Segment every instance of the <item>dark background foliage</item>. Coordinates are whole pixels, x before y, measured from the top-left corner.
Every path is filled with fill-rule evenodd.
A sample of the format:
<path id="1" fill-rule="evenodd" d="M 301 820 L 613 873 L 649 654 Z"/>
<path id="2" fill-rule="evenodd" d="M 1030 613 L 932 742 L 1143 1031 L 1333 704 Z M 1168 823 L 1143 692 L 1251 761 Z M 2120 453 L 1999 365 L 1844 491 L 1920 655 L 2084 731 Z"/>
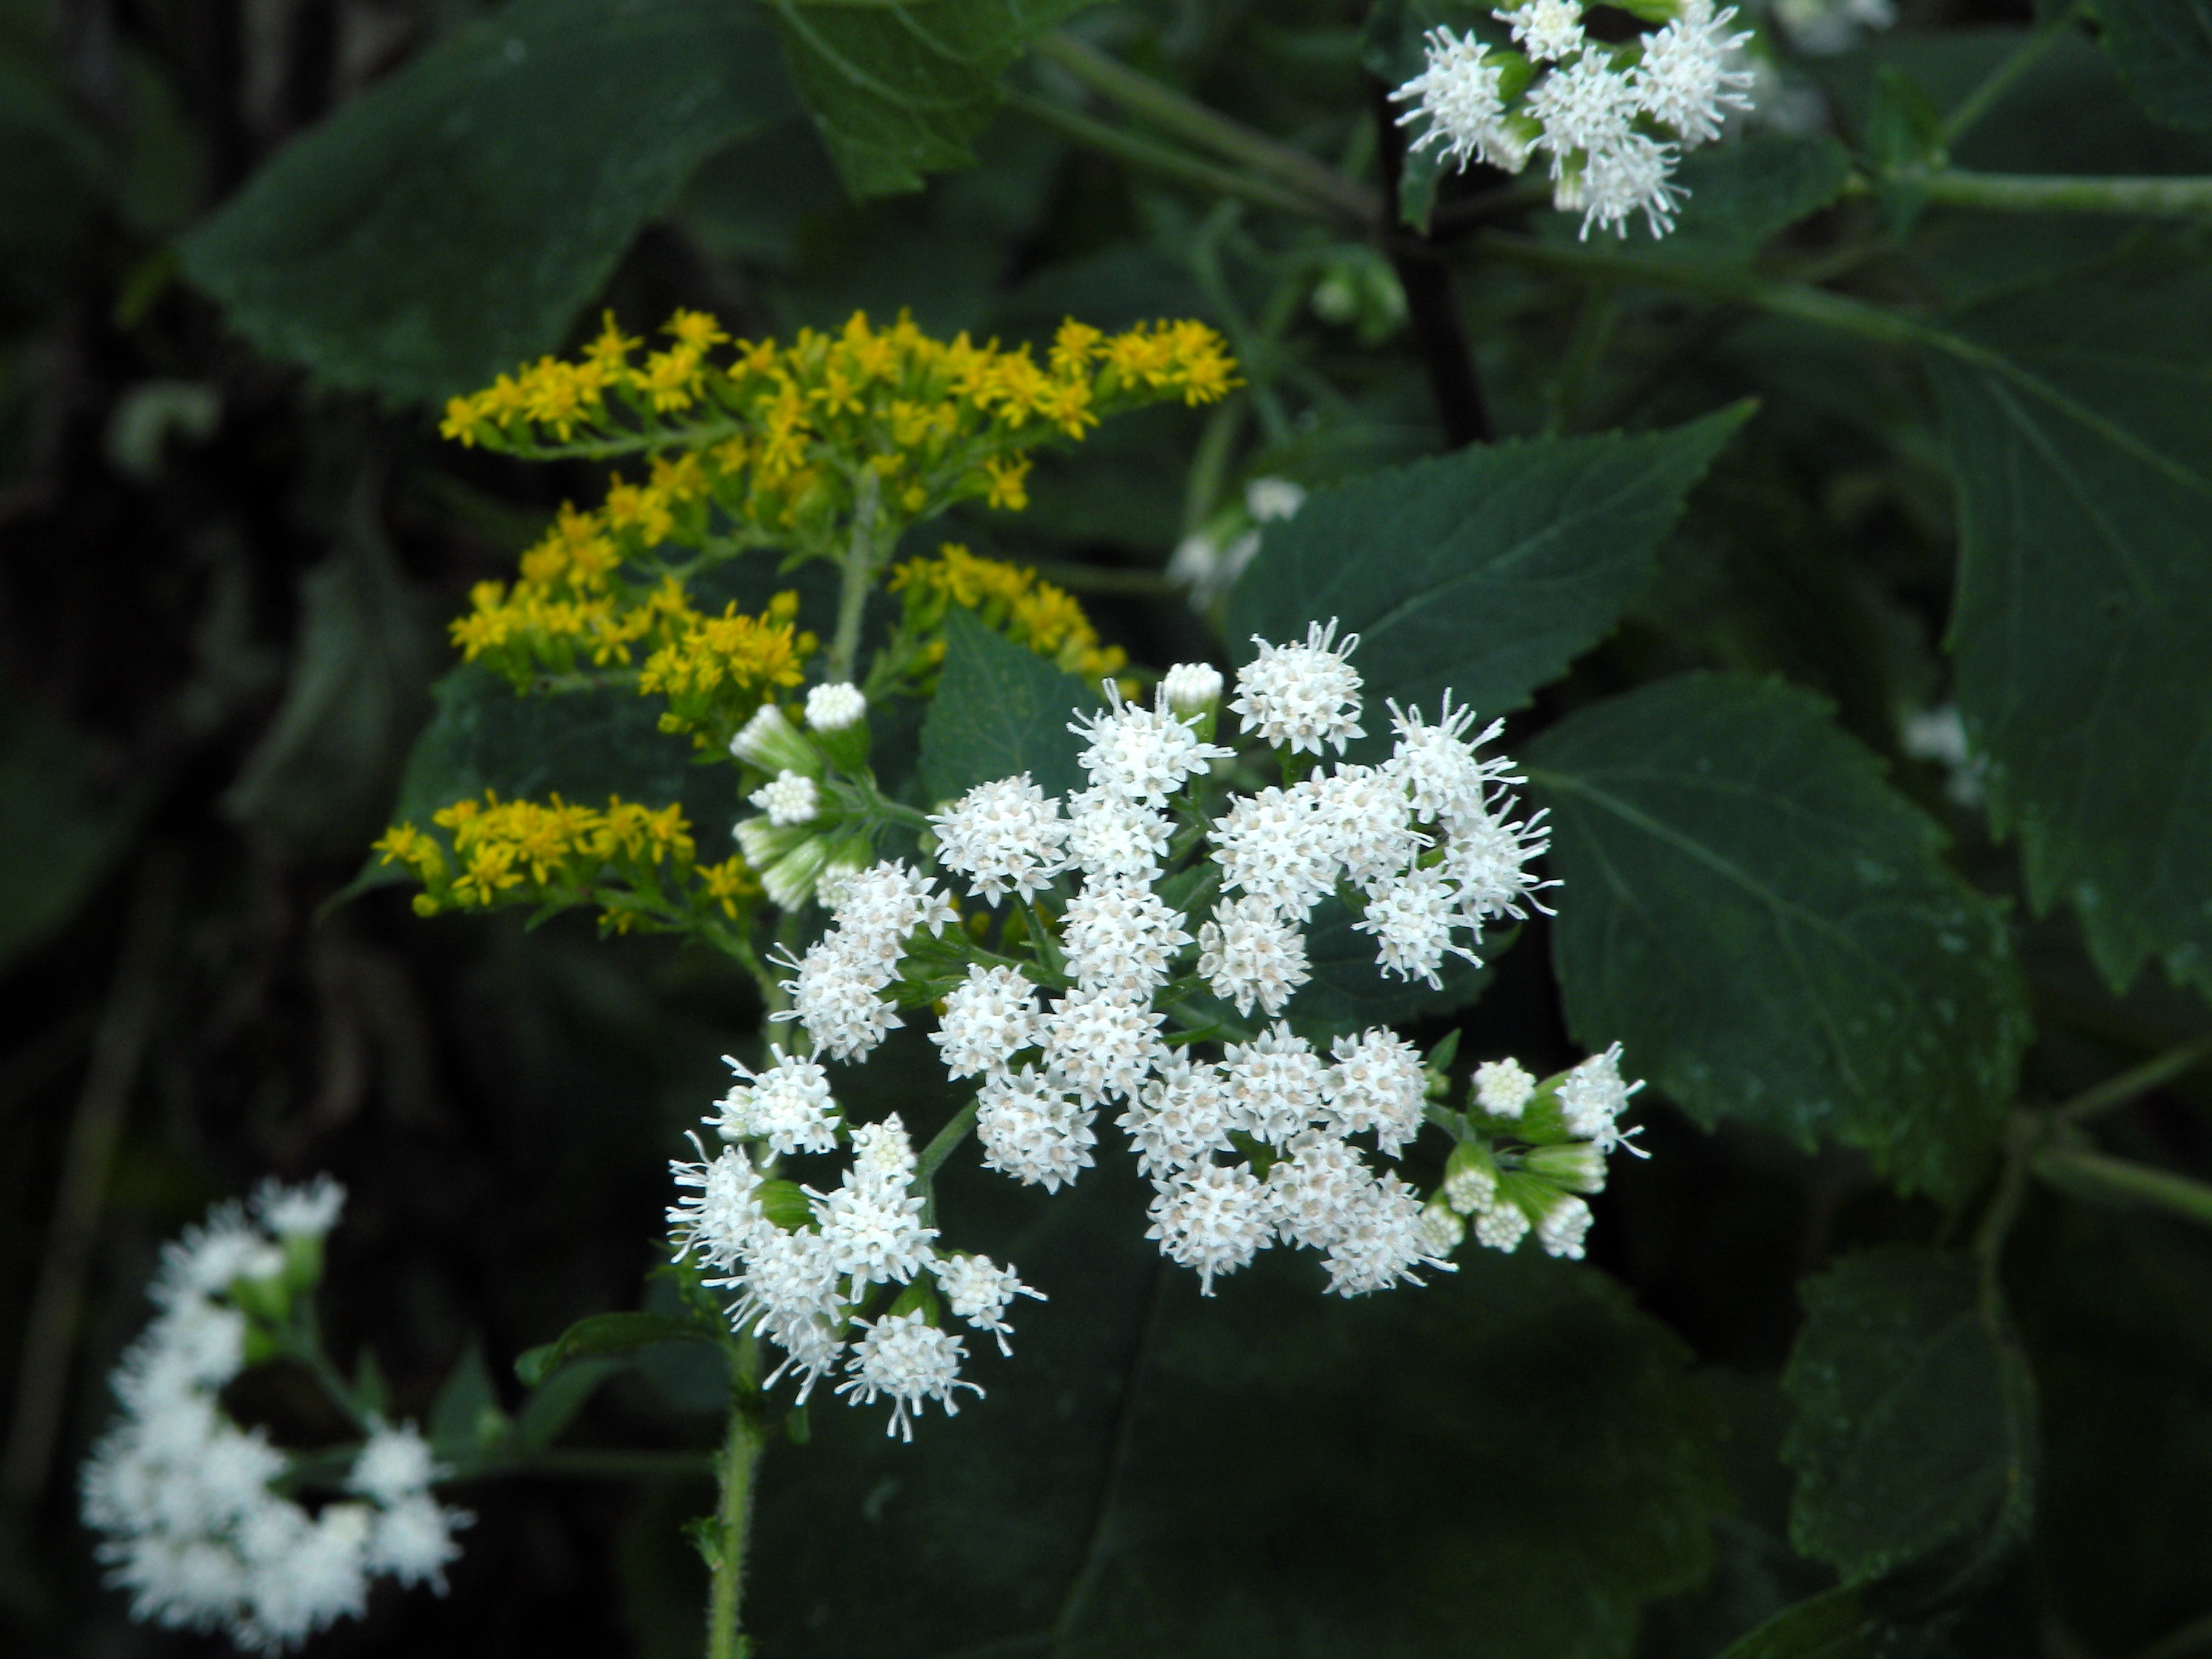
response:
<path id="1" fill-rule="evenodd" d="M 461 0 L 4 0 L 0 30 L 0 1640 L 22 1655 L 215 1650 L 127 1623 L 75 1519 L 73 1482 L 161 1239 L 262 1176 L 334 1171 L 352 1191 L 325 1306 L 341 1355 L 371 1345 L 402 1413 L 521 1406 L 512 1361 L 583 1314 L 639 1306 L 675 1146 L 759 1010 L 721 963 L 579 923 L 414 918 L 392 888 L 337 902 L 390 810 L 447 658 L 441 622 L 592 479 L 441 446 L 430 406 L 612 308 L 634 328 L 686 303 L 755 335 L 909 307 L 927 327 L 1026 335 L 1071 312 L 1100 325 L 1192 313 L 1227 329 L 1255 384 L 1228 429 L 1182 410 L 1133 417 L 1037 472 L 1031 512 L 955 531 L 1078 588 L 1109 638 L 1158 664 L 1334 610 L 1356 623 L 1441 580 L 1370 528 L 1403 483 L 1352 484 L 1267 544 L 1280 583 L 1238 593 L 1219 635 L 1158 577 L 1190 516 L 1190 465 L 1326 483 L 1419 461 L 1450 581 L 1513 604 L 1489 435 L 1643 434 L 1548 451 L 1540 487 L 1584 500 L 1614 467 L 1703 475 L 1680 520 L 1603 521 L 1608 550 L 1483 687 L 1562 825 L 1563 915 L 1522 929 L 1463 1014 L 1432 1013 L 1418 1034 L 1553 1067 L 1616 1034 L 1644 1075 L 1648 1150 L 1598 1201 L 1590 1269 L 1486 1255 L 1433 1288 L 1343 1308 L 1277 1261 L 1206 1305 L 1139 1238 L 1140 1194 L 1103 1170 L 1063 1201 L 956 1176 L 946 1209 L 1053 1292 L 985 1401 L 899 1449 L 857 1414 L 817 1406 L 811 1446 L 770 1452 L 751 1593 L 764 1654 L 1712 1654 L 1796 1604 L 1757 1652 L 2182 1656 L 2212 1604 L 2212 1244 L 2181 1220 L 2031 1192 L 2004 1272 L 2019 1346 L 1989 1341 L 1964 1243 L 2010 1100 L 2053 1102 L 2206 1030 L 2201 761 L 2179 743 L 2207 690 L 2200 567 L 2146 567 L 2136 608 L 2102 612 L 2057 554 L 2025 591 L 1956 576 L 1962 550 L 2057 545 L 2100 502 L 2144 545 L 2185 547 L 2203 496 L 1966 352 L 1885 350 L 1715 295 L 1565 277 L 1452 242 L 1495 210 L 1479 179 L 1445 187 L 1434 235 L 1316 232 L 1087 149 L 988 90 L 1059 5 L 939 2 L 951 44 L 877 100 L 836 67 L 883 46 L 879 9 L 520 0 L 491 27 Z M 1817 257 L 1850 213 L 1894 216 L 1862 296 L 1911 307 L 2201 459 L 2204 404 L 2143 349 L 2201 365 L 2206 269 L 2192 229 L 1835 201 L 1843 152 L 1805 143 L 1701 190 L 1668 258 L 1738 270 L 1763 241 Z M 566 1440 L 659 1459 L 644 1480 L 549 1473 L 467 1489 L 477 1520 L 447 1599 L 386 1591 L 325 1653 L 693 1652 L 703 1575 L 683 1540 L 717 1398 L 682 1349 L 659 1347 L 564 1400 Z M 2212 158 L 2200 7 L 2111 7 L 2112 59 L 2075 30 L 1978 126 L 1960 160 L 2010 172 L 2203 173 Z M 1162 0 L 1086 18 L 1122 58 L 1358 173 L 1372 105 L 1358 4 Z M 1874 48 L 1814 66 L 1863 156 L 1962 94 L 2034 19 L 2004 0 L 1927 0 Z M 2108 1151 L 2212 1177 L 2212 1085 L 2184 1074 L 2100 1122 Z M 1899 745 L 1898 714 L 1960 697 L 2000 759 L 1985 812 Z M 1711 825 L 1710 843 L 1846 928 L 1812 929 L 1637 830 L 1639 811 Z M 2045 742 L 2117 653 L 2137 665 L 2086 741 L 2121 761 L 2059 811 L 2081 760 Z M 300 1444 L 342 1436 L 307 1391 L 270 1372 L 236 1402 Z M 946 1109 L 896 1048 L 866 1085 L 924 1127 Z M 1936 1041 L 1909 1004 L 1941 980 L 1984 1042 Z M 1729 974 L 1685 981 L 1670 952 L 1701 927 L 1736 952 Z M 1765 788 L 1750 806 L 1700 805 L 1712 752 Z M 1412 626 L 1368 647 L 1428 696 Z M 1911 960 L 1956 933 L 1984 969 Z M 1800 1040 L 1827 1008 L 1857 1020 L 1837 1045 Z M 1323 278 L 1367 297 L 1348 315 L 1310 303 Z M 1869 867 L 1904 886 L 1862 911 Z M 1022 70 L 1018 105 L 1064 89 Z M 1898 1104 L 1932 1086 L 1953 1116 Z"/>

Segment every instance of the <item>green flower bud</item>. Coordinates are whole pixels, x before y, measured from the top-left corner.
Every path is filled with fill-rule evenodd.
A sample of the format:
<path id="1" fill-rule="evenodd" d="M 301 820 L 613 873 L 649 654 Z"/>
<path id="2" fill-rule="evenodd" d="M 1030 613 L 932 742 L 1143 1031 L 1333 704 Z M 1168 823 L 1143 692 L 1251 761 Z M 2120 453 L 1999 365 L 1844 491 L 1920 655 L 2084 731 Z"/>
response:
<path id="1" fill-rule="evenodd" d="M 1588 1194 L 1603 1190 L 1607 1177 L 1606 1158 L 1595 1146 L 1587 1142 L 1569 1142 L 1534 1146 L 1526 1155 L 1522 1163 L 1528 1170 L 1568 1191 Z"/>

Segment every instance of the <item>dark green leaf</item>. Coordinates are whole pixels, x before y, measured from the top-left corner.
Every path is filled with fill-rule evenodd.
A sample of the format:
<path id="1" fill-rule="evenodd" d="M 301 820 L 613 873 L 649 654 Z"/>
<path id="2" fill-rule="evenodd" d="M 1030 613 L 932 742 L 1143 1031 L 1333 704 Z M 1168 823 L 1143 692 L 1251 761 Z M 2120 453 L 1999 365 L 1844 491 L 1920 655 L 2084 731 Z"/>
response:
<path id="1" fill-rule="evenodd" d="M 848 187 L 858 198 L 919 190 L 926 173 L 972 164 L 969 143 L 990 121 L 1001 100 L 997 79 L 1035 37 L 1090 0 L 934 0 L 915 4 L 799 5 L 771 0 L 788 68 Z"/>
<path id="2" fill-rule="evenodd" d="M 428 1423 L 429 1433 L 442 1461 L 451 1462 L 497 1443 L 507 1434 L 508 1420 L 500 1406 L 479 1341 L 471 1339 L 434 1400 Z"/>
<path id="3" fill-rule="evenodd" d="M 2033 1504 L 2033 1387 L 2018 1357 L 1992 1330 L 1971 1258 L 1917 1246 L 1890 1245 L 1849 1257 L 1802 1286 L 1808 1319 L 1792 1350 L 1783 1382 L 1798 1412 L 1783 1454 L 1798 1478 L 1791 1518 L 1793 1540 L 1800 1552 L 1835 1566 L 1850 1583 L 1864 1583 L 1937 1555 L 1964 1565 L 2002 1553 L 2025 1534 Z"/>
<path id="4" fill-rule="evenodd" d="M 1539 1257 L 1469 1251 L 1459 1273 L 1352 1303 L 1325 1297 L 1312 1261 L 1275 1250 L 1205 1299 L 1140 1237 L 1145 1193 L 1118 1159 L 1053 1200 L 1012 1190 L 955 1160 L 939 1194 L 964 1243 L 1012 1262 L 1053 1299 L 1018 1309 L 1012 1362 L 971 1352 L 968 1374 L 990 1391 L 950 1421 L 932 1411 L 907 1447 L 883 1436 L 883 1406 L 856 1413 L 817 1392 L 811 1446 L 764 1465 L 753 1603 L 763 1651 L 868 1659 L 1000 1645 L 1074 1656 L 1347 1654 L 1395 1659 L 1474 1650 L 1502 1659 L 1625 1654 L 1645 1600 L 1694 1581 L 1706 1568 L 1717 1425 L 1671 1338 L 1601 1275 Z"/>
<path id="5" fill-rule="evenodd" d="M 332 383 L 411 399 L 436 398 L 469 387 L 556 345 L 644 223 L 671 205 L 696 163 L 725 143 L 791 113 L 792 102 L 757 12 L 731 0 L 520 0 L 493 16 L 464 27 L 284 149 L 182 248 L 186 275 L 225 306 L 230 322 L 268 354 L 304 364 Z"/>
<path id="6" fill-rule="evenodd" d="M 1516 708 L 1611 628 L 1651 574 L 1656 545 L 1679 514 L 1685 495 L 1751 408 L 1746 404 L 1666 432 L 1480 445 L 1315 492 L 1293 520 L 1267 526 L 1261 550 L 1231 597 L 1226 628 L 1241 658 L 1251 656 L 1253 635 L 1276 643 L 1304 636 L 1309 622 L 1332 617 L 1363 639 L 1356 661 L 1368 688 L 1370 747 L 1388 733 L 1384 697 L 1429 704 L 1445 689 L 1488 714 Z"/>
<path id="7" fill-rule="evenodd" d="M 1720 1659 L 1928 1659 L 1945 1650 L 1941 1627 L 1890 1620 L 1871 1606 L 1869 1595 L 1859 1587 L 1844 1585 L 1787 1609 L 1727 1648 Z"/>
<path id="8" fill-rule="evenodd" d="M 1884 783 L 1875 758 L 1834 727 L 1818 699 L 1778 683 L 1699 673 L 1671 679 L 1578 712 L 1530 747 L 1529 775 L 1553 815 L 1555 860 L 1561 878 L 1554 958 L 1572 1030 L 1589 1047 L 1623 1041 L 1628 1062 L 1706 1124 L 1729 1116 L 1770 1127 L 1807 1146 L 1824 1137 L 1863 1149 L 1899 1184 L 1957 1201 L 1972 1188 L 1997 1138 L 2027 1031 L 2021 979 L 1999 905 L 1977 893 L 1942 863 L 1939 827 Z"/>
<path id="9" fill-rule="evenodd" d="M 1675 179 L 1688 193 L 1665 250 L 1669 257 L 1747 257 L 1776 233 L 1832 204 L 1839 197 L 1850 172 L 1849 153 L 1832 137 L 1797 138 L 1764 134 L 1702 149 L 1684 158 Z"/>
<path id="10" fill-rule="evenodd" d="M 2169 126 L 2194 132 L 2212 131 L 2212 4 L 2206 0 L 2095 0 L 2094 11 L 2102 24 L 2102 44 L 2112 55 L 2130 95 L 2145 113 Z"/>
<path id="11" fill-rule="evenodd" d="M 2014 368 L 1934 364 L 1961 495 L 1961 560 L 1953 622 L 1960 704 L 1975 748 L 1990 757 L 1989 799 L 1995 824 L 2019 836 L 2031 895 L 2039 909 L 2063 898 L 2080 913 L 2092 954 L 2112 983 L 2124 988 L 2154 956 L 2176 977 L 2212 993 L 2212 432 L 2203 416 L 2212 389 L 2212 314 L 2202 303 L 2202 265 L 2179 252 L 2147 258 L 2100 279 L 2037 292 L 1975 313 L 1962 326 L 2008 353 Z"/>
<path id="12" fill-rule="evenodd" d="M 1491 976 L 1487 963 L 1514 941 L 1511 931 L 1500 932 L 1483 942 L 1484 966 L 1452 957 L 1441 971 L 1442 988 L 1385 976 L 1376 963 L 1375 936 L 1357 930 L 1355 913 L 1334 896 L 1317 906 L 1305 937 L 1312 976 L 1284 1010 L 1301 1030 L 1353 1030 L 1449 1012 L 1468 1006 L 1479 998 Z"/>
<path id="13" fill-rule="evenodd" d="M 667 1314 L 638 1311 L 593 1315 L 575 1322 L 556 1340 L 528 1350 L 516 1360 L 516 1375 L 527 1386 L 538 1388 L 560 1367 L 582 1356 L 626 1353 L 652 1343 L 668 1341 L 719 1342 L 721 1333 L 690 1319 Z"/>
<path id="14" fill-rule="evenodd" d="M 87 738 L 68 726 L 10 699 L 0 701 L 0 966 L 42 943 L 71 919 L 130 844 L 131 834 L 152 793 L 143 779 L 127 786 L 100 777 L 98 756 Z"/>
<path id="15" fill-rule="evenodd" d="M 963 610 L 954 608 L 945 617 L 946 653 L 939 691 L 922 727 L 921 774 L 924 790 L 932 800 L 949 799 L 982 782 L 1025 772 L 1048 794 L 1064 795 L 1084 787 L 1086 779 L 1076 763 L 1081 742 L 1068 728 L 1074 716 L 1097 702 L 1089 685 L 1038 655 L 997 635 Z"/>
<path id="16" fill-rule="evenodd" d="M 516 1419 L 511 1443 L 518 1452 L 526 1453 L 545 1449 L 562 1434 L 601 1384 L 624 1369 L 624 1362 L 610 1357 L 582 1358 L 562 1367 L 527 1395 Z"/>

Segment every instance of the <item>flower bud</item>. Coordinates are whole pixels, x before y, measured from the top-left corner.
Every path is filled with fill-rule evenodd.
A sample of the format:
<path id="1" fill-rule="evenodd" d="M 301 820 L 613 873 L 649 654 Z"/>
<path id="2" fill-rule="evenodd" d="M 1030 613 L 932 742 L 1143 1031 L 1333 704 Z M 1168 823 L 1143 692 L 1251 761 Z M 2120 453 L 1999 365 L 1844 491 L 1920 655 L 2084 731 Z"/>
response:
<path id="1" fill-rule="evenodd" d="M 1509 1120 L 1518 1119 L 1536 1088 L 1535 1079 L 1515 1059 L 1509 1057 L 1502 1060 L 1482 1063 L 1476 1067 L 1474 1076 L 1475 1099 L 1482 1110 L 1491 1115 Z"/>
<path id="2" fill-rule="evenodd" d="M 1508 1202 L 1519 1210 L 1535 1231 L 1540 1245 L 1552 1256 L 1580 1259 L 1583 1253 L 1583 1241 L 1593 1216 L 1583 1199 L 1564 1193 L 1547 1181 L 1527 1172 L 1511 1172 L 1501 1176 L 1501 1204 Z"/>
<path id="3" fill-rule="evenodd" d="M 731 740 L 730 751 L 739 759 L 773 775 L 789 769 L 811 778 L 818 776 L 822 769 L 822 757 L 772 702 L 762 706 Z"/>
<path id="4" fill-rule="evenodd" d="M 794 826 L 811 823 L 819 811 L 819 793 L 814 779 L 787 769 L 748 797 L 749 801 L 766 813 L 771 824 L 777 826 Z"/>
<path id="5" fill-rule="evenodd" d="M 817 884 L 830 860 L 830 843 L 818 836 L 806 836 L 801 829 L 802 840 L 775 861 L 764 866 L 757 864 L 765 895 L 781 909 L 790 910 L 800 907 L 815 896 Z M 759 823 L 765 820 L 751 820 L 748 823 Z"/>
<path id="6" fill-rule="evenodd" d="M 1498 1190 L 1499 1171 L 1487 1147 L 1479 1140 L 1465 1140 L 1455 1148 L 1446 1164 L 1441 1195 L 1452 1208 L 1464 1215 L 1475 1214 L 1491 1203 Z"/>
<path id="7" fill-rule="evenodd" d="M 1568 1142 L 1533 1147 L 1524 1157 L 1523 1164 L 1529 1172 L 1569 1191 L 1588 1194 L 1602 1190 L 1607 1182 L 1606 1158 L 1595 1146 L 1587 1142 Z"/>
<path id="8" fill-rule="evenodd" d="M 802 823 L 779 823 L 765 816 L 740 821 L 735 827 L 733 834 L 744 860 L 755 872 L 765 872 L 812 837 L 812 832 Z"/>
<path id="9" fill-rule="evenodd" d="M 1446 1257 L 1463 1241 L 1466 1231 L 1465 1223 L 1451 1206 L 1440 1197 L 1432 1198 L 1424 1207 L 1419 1220 L 1420 1239 L 1425 1250 L 1432 1256 Z"/>
<path id="10" fill-rule="evenodd" d="M 1206 663 L 1182 663 L 1171 666 L 1161 684 L 1161 696 L 1170 713 L 1189 726 L 1202 741 L 1211 741 L 1215 733 L 1224 679 L 1218 668 Z"/>
<path id="11" fill-rule="evenodd" d="M 817 685 L 809 691 L 805 703 L 805 719 L 820 748 L 834 765 L 848 773 L 862 770 L 867 763 L 871 736 L 866 719 L 867 703 L 864 694 L 848 682 Z"/>

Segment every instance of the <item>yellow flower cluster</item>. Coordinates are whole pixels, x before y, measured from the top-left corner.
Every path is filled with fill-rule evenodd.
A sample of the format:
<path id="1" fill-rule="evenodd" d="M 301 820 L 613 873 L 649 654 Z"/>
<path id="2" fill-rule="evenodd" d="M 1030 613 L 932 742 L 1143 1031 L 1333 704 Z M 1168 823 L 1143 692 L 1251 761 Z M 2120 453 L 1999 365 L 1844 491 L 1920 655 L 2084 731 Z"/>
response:
<path id="1" fill-rule="evenodd" d="M 904 597 L 904 631 L 911 636 L 938 632 L 950 605 L 972 611 L 988 625 L 1069 672 L 1096 681 L 1117 673 L 1128 659 L 1121 647 L 1104 646 L 1078 601 L 1064 590 L 1037 579 L 1034 570 L 973 555 L 965 546 L 947 543 L 935 558 L 917 557 L 892 568 L 888 586 Z M 941 659 L 944 645 L 939 640 L 928 653 L 931 665 Z"/>
<path id="2" fill-rule="evenodd" d="M 803 678 L 803 664 L 817 645 L 812 633 L 793 634 L 799 599 L 795 592 L 784 592 L 757 618 L 739 614 L 732 602 L 720 617 L 707 617 L 688 611 L 670 618 L 683 624 L 647 659 L 638 683 L 641 693 L 665 696 L 670 705 L 658 722 L 664 732 L 691 732 L 695 747 L 722 749 L 775 689 L 798 685 Z"/>
<path id="3" fill-rule="evenodd" d="M 732 920 L 761 891 L 757 881 L 738 856 L 715 866 L 699 866 L 690 828 L 678 805 L 653 809 L 611 797 L 604 811 L 565 802 L 556 793 L 544 804 L 522 799 L 503 801 L 489 790 L 483 800 L 463 799 L 434 814 L 433 823 L 448 833 L 446 842 L 408 823 L 392 827 L 374 846 L 383 864 L 404 866 L 423 885 L 412 907 L 421 915 L 515 903 L 557 907 L 598 902 L 603 923 L 624 933 L 640 925 L 665 927 L 717 907 Z"/>
<path id="4" fill-rule="evenodd" d="M 1191 405 L 1217 400 L 1238 382 L 1223 339 L 1198 321 L 1161 321 L 1112 335 L 1068 319 L 1039 362 L 1026 343 L 1012 348 L 927 337 L 906 316 L 880 330 L 858 313 L 836 334 L 803 329 L 789 344 L 732 340 L 711 315 L 679 310 L 665 327 L 669 345 L 637 357 L 643 342 L 623 336 L 609 314 L 601 335 L 574 362 L 550 356 L 449 404 L 441 431 L 449 438 L 530 456 L 684 451 L 681 463 L 657 462 L 647 483 L 617 485 L 599 518 L 623 553 L 704 536 L 708 503 L 743 526 L 817 532 L 849 517 L 857 502 L 856 480 L 868 477 L 881 510 L 908 523 L 965 498 L 1016 511 L 1025 505 L 1026 451 L 1056 438 L 1079 440 L 1107 413 L 1176 398 Z"/>

